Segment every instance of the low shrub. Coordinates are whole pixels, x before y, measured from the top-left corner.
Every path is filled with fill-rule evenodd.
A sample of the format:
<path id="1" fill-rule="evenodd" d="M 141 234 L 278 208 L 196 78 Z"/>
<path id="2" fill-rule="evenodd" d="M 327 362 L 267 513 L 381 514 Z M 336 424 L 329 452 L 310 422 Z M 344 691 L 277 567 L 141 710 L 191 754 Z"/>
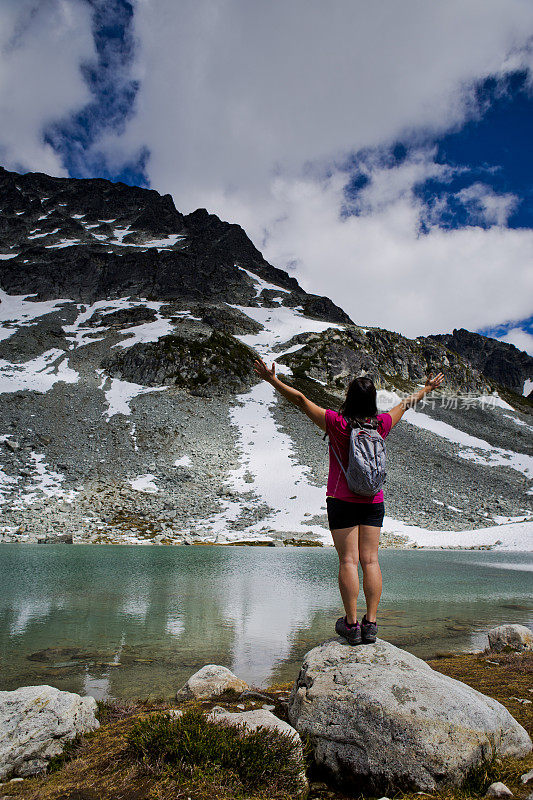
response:
<path id="1" fill-rule="evenodd" d="M 191 791 L 205 791 L 209 783 L 214 796 L 217 791 L 233 791 L 232 797 L 245 797 L 252 791 L 255 797 L 263 795 L 272 798 L 296 797 L 300 795 L 302 764 L 298 743 L 288 734 L 264 727 L 251 730 L 225 722 L 212 722 L 201 708 L 192 706 L 185 710 L 180 718 L 174 718 L 167 713 L 150 715 L 136 722 L 128 736 L 128 745 L 131 753 L 150 774 L 166 774 L 182 784 L 189 786 Z"/>

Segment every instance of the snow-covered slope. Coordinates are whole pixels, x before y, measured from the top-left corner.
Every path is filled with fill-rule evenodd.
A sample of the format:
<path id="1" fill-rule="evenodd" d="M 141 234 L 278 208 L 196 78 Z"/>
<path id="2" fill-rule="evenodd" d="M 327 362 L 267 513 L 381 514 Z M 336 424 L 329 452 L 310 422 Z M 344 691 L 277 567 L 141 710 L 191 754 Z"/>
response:
<path id="1" fill-rule="evenodd" d="M 277 363 L 277 372 L 325 406 L 338 408 L 346 382 L 355 374 L 370 373 L 376 381 L 380 411 L 388 409 L 423 382 L 428 369 L 442 368 L 448 380 L 443 391 L 407 413 L 388 439 L 389 464 L 383 544 L 417 543 L 422 546 L 499 546 L 526 549 L 531 546 L 533 442 L 531 416 L 516 394 L 498 386 L 462 357 L 431 337 L 409 340 L 391 331 L 357 326 L 330 300 L 305 293 L 292 277 L 266 263 L 241 230 L 201 211 L 183 218 L 170 201 L 156 193 L 101 181 L 76 181 L 4 173 L 0 252 L 0 526 L 6 540 L 54 540 L 177 543 L 185 541 L 302 541 L 330 544 L 325 513 L 327 449 L 320 430 L 255 376 L 251 365 L 255 356 Z"/>

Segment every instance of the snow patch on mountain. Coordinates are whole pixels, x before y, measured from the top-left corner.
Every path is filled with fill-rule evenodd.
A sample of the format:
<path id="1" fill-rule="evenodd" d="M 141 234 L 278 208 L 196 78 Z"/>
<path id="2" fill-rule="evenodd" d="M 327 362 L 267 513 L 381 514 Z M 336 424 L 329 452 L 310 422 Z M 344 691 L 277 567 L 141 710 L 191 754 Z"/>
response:
<path id="1" fill-rule="evenodd" d="M 229 523 L 237 521 L 241 513 L 241 502 L 232 500 L 223 500 L 223 510 L 207 522 L 211 534 L 227 541 L 242 538 L 242 534 L 261 536 L 271 529 L 303 535 L 311 533 L 321 539 L 326 539 L 323 526 L 309 523 L 305 518 L 323 514 L 325 510 L 325 489 L 312 484 L 306 467 L 298 463 L 291 438 L 281 430 L 273 418 L 272 409 L 277 400 L 275 390 L 266 382 L 262 382 L 239 396 L 231 411 L 231 421 L 238 432 L 237 448 L 241 453 L 241 465 L 229 475 L 228 487 L 239 496 L 252 491 L 272 509 L 271 513 L 256 524 L 246 527 L 245 531 L 232 532 Z M 235 336 L 241 341 L 254 349 L 263 360 L 274 361 L 277 356 L 272 348 L 300 333 L 321 332 L 329 328 L 343 328 L 343 325 L 309 319 L 295 309 L 281 306 L 275 309 L 230 305 L 264 326 L 258 333 Z M 264 288 L 275 289 L 279 288 L 246 271 L 256 284 L 258 295 Z M 280 374 L 291 375 L 290 368 L 281 364 L 276 367 Z M 298 350 L 302 345 L 296 345 L 285 352 Z"/>
<path id="2" fill-rule="evenodd" d="M 245 273 L 253 280 L 256 285 L 256 297 L 260 297 L 262 290 L 275 290 L 273 291 L 289 294 L 289 290 L 282 288 L 275 284 L 266 281 L 251 271 L 246 269 L 242 267 L 238 267 L 241 271 Z"/>
<path id="3" fill-rule="evenodd" d="M 133 489 L 143 492 L 152 493 L 157 493 L 159 490 L 157 486 L 154 481 L 156 475 L 149 473 L 140 475 L 135 478 L 130 480 L 129 482 Z"/>
<path id="4" fill-rule="evenodd" d="M 63 299 L 43 301 L 27 300 L 33 295 L 9 295 L 0 288 L 0 340 L 6 339 L 13 335 L 22 326 L 28 326 L 32 324 L 38 319 L 54 311 L 71 300 Z"/>
<path id="5" fill-rule="evenodd" d="M 503 550 L 530 551 L 533 547 L 533 523 L 529 520 L 521 522 L 502 523 L 487 527 L 461 531 L 457 532 L 445 530 L 431 530 L 405 523 L 385 516 L 382 531 L 400 536 L 405 536 L 408 544 L 429 548 L 450 548 L 457 547 L 466 548 L 480 546 L 493 546 Z"/>
<path id="6" fill-rule="evenodd" d="M 128 336 L 128 338 L 112 346 L 127 349 L 128 348 L 138 343 L 146 343 L 158 341 L 162 337 L 173 333 L 175 324 L 168 319 L 163 317 L 159 311 L 157 311 L 157 319 L 152 322 L 148 322 L 122 330 L 118 333 Z M 174 318 L 189 319 L 196 321 L 201 321 L 201 318 L 193 316 L 190 311 L 180 311 L 173 314 Z"/>
<path id="7" fill-rule="evenodd" d="M 404 413 L 403 420 L 412 425 L 429 431 L 452 442 L 459 444 L 464 448 L 457 454 L 461 457 L 472 460 L 490 466 L 508 466 L 527 475 L 533 475 L 533 458 L 527 455 L 495 446 L 477 437 L 473 436 L 446 423 L 410 408 Z"/>
<path id="8" fill-rule="evenodd" d="M 340 324 L 311 319 L 305 316 L 296 309 L 282 306 L 274 308 L 254 307 L 229 304 L 229 306 L 238 310 L 263 326 L 262 330 L 256 333 L 235 336 L 243 343 L 256 350 L 262 359 L 269 359 L 273 362 L 281 354 L 273 352 L 273 347 L 289 340 L 300 333 L 319 333 L 329 328 L 343 328 L 344 326 Z M 282 374 L 291 375 L 290 369 L 286 366 L 277 363 L 277 371 Z"/>
<path id="9" fill-rule="evenodd" d="M 131 415 L 130 403 L 136 397 L 143 394 L 165 390 L 170 387 L 147 387 L 134 383 L 107 376 L 101 369 L 96 372 L 101 375 L 102 379 L 99 388 L 104 390 L 106 402 L 108 407 L 103 413 L 107 422 L 116 414 L 121 414 L 127 416 Z"/>
<path id="10" fill-rule="evenodd" d="M 29 390 L 44 393 L 49 391 L 57 382 L 76 383 L 80 375 L 68 365 L 68 361 L 63 350 L 54 347 L 35 358 L 23 363 L 12 363 L 0 358 L 0 393 L 10 393 L 23 390 Z"/>
<path id="11" fill-rule="evenodd" d="M 145 299 L 131 299 L 128 296 L 112 300 L 99 300 L 88 306 L 78 303 L 79 314 L 71 325 L 62 326 L 65 333 L 70 335 L 65 336 L 70 343 L 70 349 L 86 345 L 105 338 L 104 336 L 95 338 L 95 334 L 109 331 L 105 325 L 96 326 L 84 325 L 98 311 L 102 317 L 122 309 L 128 309 L 142 305 L 155 311 L 158 315 L 157 323 L 147 323 L 156 325 L 151 334 L 154 338 L 137 339 L 141 341 L 154 341 L 161 336 L 171 332 L 172 328 L 166 320 L 165 325 L 161 325 L 162 318 L 158 311 L 164 303 L 160 301 L 149 301 Z M 119 345 L 129 347 L 137 341 L 134 327 L 120 331 L 132 336 L 132 342 L 119 343 Z M 139 331 L 139 336 L 148 335 L 148 329 Z M 137 327 L 143 330 L 146 326 L 142 325 Z M 163 331 L 158 334 L 158 330 Z"/>
<path id="12" fill-rule="evenodd" d="M 533 475 L 533 458 L 525 454 L 495 446 L 483 440 L 440 420 L 431 417 L 410 407 L 403 415 L 402 420 L 413 426 L 429 431 L 434 434 L 460 445 L 464 448 L 458 452 L 458 456 L 492 467 L 504 466 L 513 468 L 527 476 Z M 381 408 L 386 407 L 386 402 L 394 397 L 398 404 L 401 398 L 393 392 L 378 392 L 379 400 L 377 406 Z M 473 398 L 474 403 L 490 407 L 493 396 L 482 396 Z M 492 405 L 497 408 L 512 408 L 499 398 L 493 398 L 497 401 Z M 519 425 L 522 421 L 515 416 L 506 414 L 505 416 L 515 420 Z"/>

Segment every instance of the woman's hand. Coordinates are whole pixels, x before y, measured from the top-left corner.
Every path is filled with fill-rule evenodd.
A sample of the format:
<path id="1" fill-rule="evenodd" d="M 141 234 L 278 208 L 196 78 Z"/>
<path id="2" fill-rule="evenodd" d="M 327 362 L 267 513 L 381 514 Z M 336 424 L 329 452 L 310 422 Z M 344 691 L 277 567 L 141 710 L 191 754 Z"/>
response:
<path id="1" fill-rule="evenodd" d="M 425 386 L 429 392 L 436 388 L 441 384 L 444 379 L 443 373 L 439 373 L 434 377 L 432 379 L 432 373 L 429 373 L 429 375 L 426 379 Z"/>
<path id="2" fill-rule="evenodd" d="M 257 359 L 254 363 L 254 369 L 257 374 L 264 380 L 271 382 L 275 377 L 275 365 L 273 362 L 271 369 L 269 370 L 265 363 L 261 359 Z"/>

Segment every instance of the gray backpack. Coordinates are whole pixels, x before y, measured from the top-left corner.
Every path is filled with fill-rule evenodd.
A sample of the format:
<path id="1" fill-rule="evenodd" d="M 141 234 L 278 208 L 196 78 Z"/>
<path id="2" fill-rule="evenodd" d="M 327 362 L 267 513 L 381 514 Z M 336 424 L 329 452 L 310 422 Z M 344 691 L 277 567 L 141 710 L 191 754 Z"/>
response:
<path id="1" fill-rule="evenodd" d="M 348 469 L 346 471 L 341 460 L 332 443 L 332 449 L 345 476 L 348 488 L 356 494 L 364 496 L 374 496 L 381 490 L 386 479 L 385 463 L 386 457 L 386 445 L 383 438 L 372 422 L 359 422 L 352 427 L 350 436 Z"/>

